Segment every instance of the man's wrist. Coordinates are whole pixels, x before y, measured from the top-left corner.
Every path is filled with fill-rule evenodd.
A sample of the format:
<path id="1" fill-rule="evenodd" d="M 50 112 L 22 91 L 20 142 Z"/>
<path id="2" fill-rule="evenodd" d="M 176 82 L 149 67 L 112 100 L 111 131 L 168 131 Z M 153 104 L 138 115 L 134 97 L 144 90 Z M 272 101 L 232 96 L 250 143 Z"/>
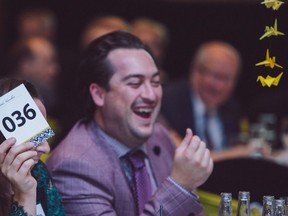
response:
<path id="1" fill-rule="evenodd" d="M 170 176 L 168 177 L 168 181 L 169 181 L 182 191 L 184 193 L 188 195 L 193 197 L 194 198 L 198 200 L 199 198 L 196 194 L 191 191 L 188 190 L 181 185 Z"/>

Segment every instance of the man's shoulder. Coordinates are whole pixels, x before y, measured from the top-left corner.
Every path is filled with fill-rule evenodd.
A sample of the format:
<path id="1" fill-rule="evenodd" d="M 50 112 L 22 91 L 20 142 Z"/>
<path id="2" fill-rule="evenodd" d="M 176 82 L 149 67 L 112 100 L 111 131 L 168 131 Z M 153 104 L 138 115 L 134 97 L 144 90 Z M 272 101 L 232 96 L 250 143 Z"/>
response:
<path id="1" fill-rule="evenodd" d="M 239 102 L 234 98 L 231 98 L 225 102 L 219 109 L 219 110 L 222 116 L 223 115 L 227 115 L 230 116 L 228 115 L 236 116 L 234 115 L 239 116 L 237 115 L 241 116 L 241 106 Z"/>
<path id="2" fill-rule="evenodd" d="M 154 127 L 154 130 L 152 135 L 149 139 L 147 145 L 148 143 L 148 148 L 154 148 L 160 144 L 162 146 L 166 148 L 169 148 L 169 151 L 174 149 L 175 147 L 175 145 L 170 136 L 168 131 L 161 123 L 157 122 Z"/>
<path id="3" fill-rule="evenodd" d="M 60 151 L 57 149 L 61 149 L 63 150 L 68 144 L 70 147 L 75 145 L 78 146 L 82 146 L 78 143 L 90 142 L 91 141 L 91 137 L 89 135 L 89 127 L 87 123 L 81 120 L 76 123 L 64 138 L 57 146 L 55 150 L 56 151 Z"/>
<path id="4" fill-rule="evenodd" d="M 152 136 L 157 136 L 155 137 L 160 136 L 166 136 L 168 134 L 167 130 L 163 124 L 159 122 L 156 122 L 154 128 Z"/>
<path id="5" fill-rule="evenodd" d="M 52 152 L 47 162 L 48 164 L 53 163 L 60 163 L 60 161 L 69 161 L 86 159 L 89 160 L 92 158 L 98 157 L 98 159 L 103 157 L 107 154 L 102 153 L 105 151 L 105 145 L 103 145 L 104 140 L 96 133 L 94 133 L 91 123 L 83 121 L 78 121 L 63 140 L 62 140 Z"/>

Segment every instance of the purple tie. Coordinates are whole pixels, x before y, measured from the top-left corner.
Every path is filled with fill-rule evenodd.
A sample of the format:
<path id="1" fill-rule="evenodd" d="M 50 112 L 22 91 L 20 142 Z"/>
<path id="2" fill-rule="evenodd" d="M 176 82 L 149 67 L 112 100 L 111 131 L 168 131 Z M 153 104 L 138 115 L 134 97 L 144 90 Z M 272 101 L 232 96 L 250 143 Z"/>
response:
<path id="1" fill-rule="evenodd" d="M 139 150 L 138 150 L 133 153 L 128 155 L 128 158 L 132 165 L 133 173 L 133 181 L 134 185 L 133 189 L 136 200 L 137 208 L 139 215 L 142 213 L 146 202 L 150 199 L 152 195 L 151 188 L 150 178 L 146 168 L 144 158 L 145 160 L 145 155 L 143 151 Z"/>

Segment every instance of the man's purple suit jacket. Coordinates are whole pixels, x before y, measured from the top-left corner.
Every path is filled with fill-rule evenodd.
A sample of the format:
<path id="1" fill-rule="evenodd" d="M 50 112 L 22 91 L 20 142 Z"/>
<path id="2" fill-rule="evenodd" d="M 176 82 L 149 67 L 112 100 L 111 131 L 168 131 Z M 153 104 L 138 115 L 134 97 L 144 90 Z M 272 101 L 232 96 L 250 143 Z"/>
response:
<path id="1" fill-rule="evenodd" d="M 121 168 L 120 160 L 110 145 L 106 144 L 104 138 L 94 130 L 91 122 L 86 124 L 80 120 L 72 129 L 67 136 L 57 147 L 52 153 L 47 162 L 48 168 L 63 199 L 67 215 L 84 216 L 92 215 L 123 216 L 132 216 L 137 215 L 132 193 L 124 173 Z M 152 198 L 145 206 L 145 209 L 142 215 L 160 215 L 160 205 L 163 210 L 163 215 L 183 216 L 192 215 L 198 215 L 202 210 L 202 206 L 191 194 L 185 193 L 169 180 L 166 178 L 169 176 L 174 154 L 175 147 L 168 135 L 167 131 L 157 123 L 152 137 L 147 142 L 147 151 L 156 180 L 157 185 L 157 189 Z"/>

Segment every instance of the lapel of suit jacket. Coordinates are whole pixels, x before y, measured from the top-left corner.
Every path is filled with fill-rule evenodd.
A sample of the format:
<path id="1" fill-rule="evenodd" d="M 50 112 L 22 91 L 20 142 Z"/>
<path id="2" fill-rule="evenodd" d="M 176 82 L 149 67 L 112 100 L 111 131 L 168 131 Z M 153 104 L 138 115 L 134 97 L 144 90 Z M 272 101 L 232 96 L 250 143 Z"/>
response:
<path id="1" fill-rule="evenodd" d="M 107 172 L 111 171 L 114 172 L 115 179 L 112 180 L 115 182 L 115 188 L 114 188 L 116 193 L 120 193 L 117 195 L 122 196 L 125 194 L 126 198 L 127 196 L 133 203 L 133 196 L 131 186 L 130 188 L 129 183 L 122 168 L 120 160 L 111 145 L 107 143 L 107 141 L 101 134 L 93 125 L 95 123 L 90 123 L 89 127 L 90 133 L 93 138 L 93 142 L 97 144 L 97 145 L 101 145 L 101 148 L 106 152 L 107 158 L 107 165 L 110 165 L 110 168 L 107 169 Z M 125 193 L 123 193 L 119 192 L 119 190 L 123 192 Z M 129 194 L 127 193 L 129 190 Z"/>
<path id="2" fill-rule="evenodd" d="M 147 141 L 147 151 L 149 159 L 151 164 L 152 170 L 156 180 L 157 187 L 169 176 L 170 172 L 170 164 L 166 162 L 168 161 L 165 159 L 172 157 L 168 154 L 167 150 L 164 149 L 163 146 L 159 145 L 159 140 L 152 140 L 154 139 Z"/>

